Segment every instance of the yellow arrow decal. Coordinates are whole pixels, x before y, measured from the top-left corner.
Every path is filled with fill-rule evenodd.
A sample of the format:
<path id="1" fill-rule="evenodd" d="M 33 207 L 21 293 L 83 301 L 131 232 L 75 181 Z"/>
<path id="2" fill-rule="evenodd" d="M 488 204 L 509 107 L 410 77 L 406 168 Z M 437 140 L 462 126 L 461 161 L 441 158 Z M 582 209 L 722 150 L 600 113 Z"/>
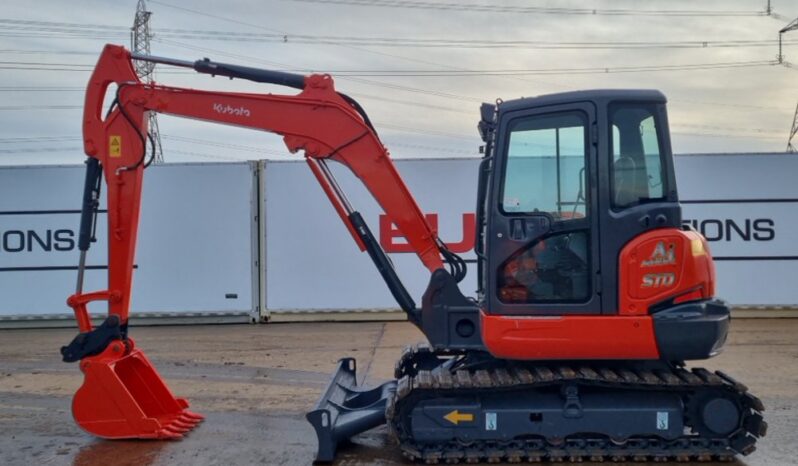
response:
<path id="1" fill-rule="evenodd" d="M 474 415 L 470 413 L 460 413 L 457 409 L 444 416 L 444 420 L 445 419 L 455 425 L 457 425 L 461 422 L 474 422 Z"/>

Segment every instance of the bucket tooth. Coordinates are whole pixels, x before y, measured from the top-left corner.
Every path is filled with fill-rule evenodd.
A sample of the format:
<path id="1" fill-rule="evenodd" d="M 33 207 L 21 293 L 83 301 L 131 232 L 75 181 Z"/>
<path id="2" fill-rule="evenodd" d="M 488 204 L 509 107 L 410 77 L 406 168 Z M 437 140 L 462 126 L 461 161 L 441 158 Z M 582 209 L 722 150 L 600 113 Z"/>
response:
<path id="1" fill-rule="evenodd" d="M 158 433 L 157 438 L 161 439 L 172 440 L 181 440 L 184 436 L 180 433 L 167 428 L 162 428 Z"/>
<path id="2" fill-rule="evenodd" d="M 187 410 L 188 403 L 183 399 L 175 398 L 152 364 L 140 349 L 135 348 L 126 354 L 121 354 L 111 345 L 98 355 L 84 358 L 80 366 L 84 374 L 84 382 L 73 398 L 72 411 L 77 424 L 89 433 L 103 438 L 116 439 L 134 438 L 145 439 L 165 438 L 178 440 L 192 427 L 201 420 L 202 416 Z M 183 425 L 176 425 L 172 422 L 184 418 Z"/>
<path id="3" fill-rule="evenodd" d="M 166 429 L 171 431 L 182 435 L 192 430 L 191 428 L 185 428 L 177 426 L 168 426 Z"/>
<path id="4" fill-rule="evenodd" d="M 176 426 L 176 427 L 184 429 L 189 430 L 193 429 L 196 425 L 196 423 L 188 423 L 184 422 L 179 419 L 174 419 L 170 424 L 170 426 Z"/>
<path id="5" fill-rule="evenodd" d="M 199 422 L 203 421 L 205 417 L 202 415 L 193 412 L 186 409 L 182 412 L 182 416 L 195 420 Z"/>
<path id="6" fill-rule="evenodd" d="M 180 413 L 176 418 L 182 422 L 191 423 L 197 423 L 201 422 L 201 421 L 186 415 L 185 413 Z"/>

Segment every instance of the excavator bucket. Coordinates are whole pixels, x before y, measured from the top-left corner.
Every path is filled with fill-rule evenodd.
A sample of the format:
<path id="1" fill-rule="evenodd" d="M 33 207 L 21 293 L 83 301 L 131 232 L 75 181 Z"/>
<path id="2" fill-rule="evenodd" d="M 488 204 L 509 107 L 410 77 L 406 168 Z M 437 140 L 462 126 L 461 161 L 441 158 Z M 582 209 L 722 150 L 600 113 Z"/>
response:
<path id="1" fill-rule="evenodd" d="M 362 432 L 369 430 L 386 422 L 385 412 L 387 401 L 396 391 L 396 381 L 393 380 L 371 389 L 357 389 L 355 358 L 344 358 L 339 361 L 337 368 L 326 389 L 313 410 L 306 415 L 307 420 L 312 424 L 316 432 L 318 440 L 317 462 L 330 462 L 334 459 L 338 444 Z"/>
<path id="2" fill-rule="evenodd" d="M 152 364 L 141 350 L 133 348 L 133 340 L 114 340 L 100 354 L 83 358 L 79 364 L 84 376 L 84 383 L 75 394 L 72 405 L 73 417 L 81 428 L 94 435 L 110 439 L 137 438 L 146 439 L 178 439 L 202 421 L 203 416 L 189 411 L 186 400 L 174 397 Z"/>

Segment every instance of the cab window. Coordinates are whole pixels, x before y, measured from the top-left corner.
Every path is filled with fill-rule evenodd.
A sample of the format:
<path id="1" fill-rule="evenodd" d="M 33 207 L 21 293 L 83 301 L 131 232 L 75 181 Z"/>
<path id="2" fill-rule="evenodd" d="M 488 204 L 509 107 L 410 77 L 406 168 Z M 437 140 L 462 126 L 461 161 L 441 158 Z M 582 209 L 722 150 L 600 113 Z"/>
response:
<path id="1" fill-rule="evenodd" d="M 610 106 L 612 166 L 611 180 L 613 209 L 622 209 L 654 200 L 663 200 L 666 192 L 664 173 L 658 133 L 658 124 L 655 107 L 651 105 L 629 104 Z"/>
<path id="2" fill-rule="evenodd" d="M 518 251 L 501 265 L 497 279 L 498 299 L 505 304 L 527 304 L 547 302 L 585 302 L 590 296 L 590 285 L 588 233 L 585 229 L 561 233 L 556 233 L 539 240 Z"/>

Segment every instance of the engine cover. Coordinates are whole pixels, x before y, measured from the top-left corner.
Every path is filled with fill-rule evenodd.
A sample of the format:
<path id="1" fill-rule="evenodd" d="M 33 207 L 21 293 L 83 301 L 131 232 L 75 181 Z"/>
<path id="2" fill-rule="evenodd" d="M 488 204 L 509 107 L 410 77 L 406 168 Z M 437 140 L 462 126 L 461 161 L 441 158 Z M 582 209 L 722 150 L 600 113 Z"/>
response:
<path id="1" fill-rule="evenodd" d="M 622 250 L 619 259 L 619 315 L 645 315 L 651 313 L 658 306 L 670 305 L 688 301 L 711 298 L 714 294 L 715 272 L 711 256 L 705 239 L 696 231 L 666 228 L 647 232 L 630 241 Z"/>

